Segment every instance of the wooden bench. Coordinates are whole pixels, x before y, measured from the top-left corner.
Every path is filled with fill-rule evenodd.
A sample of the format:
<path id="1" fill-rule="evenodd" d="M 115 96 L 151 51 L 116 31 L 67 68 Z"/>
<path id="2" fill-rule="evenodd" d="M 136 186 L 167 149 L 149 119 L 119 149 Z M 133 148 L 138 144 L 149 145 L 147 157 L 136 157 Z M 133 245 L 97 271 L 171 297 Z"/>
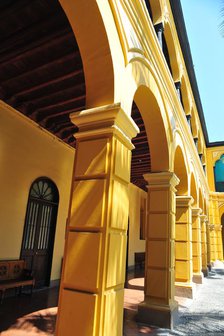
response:
<path id="1" fill-rule="evenodd" d="M 25 286 L 31 286 L 31 295 L 35 282 L 34 278 L 31 276 L 31 272 L 25 268 L 25 261 L 23 260 L 12 260 L 8 261 L 0 261 L 0 281 L 1 301 L 2 304 L 6 289 L 15 288 L 15 289 L 19 288 L 19 291 L 21 295 L 22 288 Z"/>
<path id="2" fill-rule="evenodd" d="M 145 252 L 135 252 L 135 269 L 137 266 L 142 269 L 143 268 L 145 267 Z"/>

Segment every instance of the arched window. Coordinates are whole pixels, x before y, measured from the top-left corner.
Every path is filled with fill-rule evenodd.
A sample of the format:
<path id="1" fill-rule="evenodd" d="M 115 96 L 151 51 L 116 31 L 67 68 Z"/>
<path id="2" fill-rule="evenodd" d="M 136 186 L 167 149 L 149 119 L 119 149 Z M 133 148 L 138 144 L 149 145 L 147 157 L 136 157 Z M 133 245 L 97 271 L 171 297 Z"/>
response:
<path id="1" fill-rule="evenodd" d="M 215 187 L 217 192 L 224 192 L 224 155 L 223 153 L 218 161 L 216 161 L 214 169 L 215 181 Z"/>
<path id="2" fill-rule="evenodd" d="M 39 178 L 33 182 L 30 189 L 25 220 L 21 254 L 21 258 L 25 260 L 28 268 L 32 271 L 36 281 L 36 287 L 39 287 L 49 285 L 53 250 L 56 222 L 59 197 L 58 189 L 54 183 L 47 178 Z"/>

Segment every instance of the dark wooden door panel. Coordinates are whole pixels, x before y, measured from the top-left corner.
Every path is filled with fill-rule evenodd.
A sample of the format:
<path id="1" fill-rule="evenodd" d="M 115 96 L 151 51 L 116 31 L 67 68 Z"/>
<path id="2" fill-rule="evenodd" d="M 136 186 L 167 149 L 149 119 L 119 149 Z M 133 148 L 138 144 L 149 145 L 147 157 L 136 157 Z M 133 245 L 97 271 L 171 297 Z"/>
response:
<path id="1" fill-rule="evenodd" d="M 57 212 L 57 205 L 52 191 L 53 189 L 51 184 L 50 187 L 46 180 L 33 183 L 33 188 L 31 188 L 29 200 L 27 208 L 22 247 L 21 256 L 26 262 L 27 268 L 31 270 L 35 278 L 36 287 L 40 287 L 49 285 L 51 264 L 52 258 Z"/>

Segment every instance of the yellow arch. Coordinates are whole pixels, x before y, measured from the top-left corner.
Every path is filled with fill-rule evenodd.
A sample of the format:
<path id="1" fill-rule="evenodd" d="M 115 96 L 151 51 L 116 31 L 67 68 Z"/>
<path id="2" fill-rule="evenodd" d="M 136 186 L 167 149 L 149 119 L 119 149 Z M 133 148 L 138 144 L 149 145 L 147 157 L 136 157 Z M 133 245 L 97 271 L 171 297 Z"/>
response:
<path id="1" fill-rule="evenodd" d="M 181 75 L 181 73 L 178 60 L 177 52 L 175 44 L 175 42 L 173 34 L 169 21 L 165 21 L 164 24 L 164 33 L 166 41 L 169 54 L 170 62 L 172 70 L 172 74 L 173 76 L 174 82 L 180 81 Z"/>
<path id="2" fill-rule="evenodd" d="M 201 188 L 199 188 L 199 208 L 203 209 L 202 210 L 202 213 L 204 213 L 204 200 Z"/>
<path id="3" fill-rule="evenodd" d="M 142 116 L 144 123 L 149 143 L 151 157 L 152 159 L 151 164 L 152 171 L 170 171 L 169 147 L 168 144 L 172 143 L 172 131 L 167 111 L 165 109 L 164 104 L 165 106 L 164 96 L 161 92 L 161 88 L 156 77 L 153 73 L 144 63 L 137 59 L 128 64 L 127 70 L 126 85 L 124 85 L 124 91 L 121 95 L 121 106 L 130 116 L 132 107 L 133 101 L 136 103 Z M 128 87 L 129 95 L 126 94 L 125 87 Z"/>
<path id="4" fill-rule="evenodd" d="M 180 182 L 176 187 L 177 193 L 177 195 L 188 195 L 188 177 L 186 165 L 184 157 L 182 150 L 180 146 L 177 146 L 174 157 L 174 172 L 177 176 L 179 178 Z"/>
<path id="5" fill-rule="evenodd" d="M 62 7 L 69 21 L 72 28 L 78 44 L 82 59 L 85 77 L 86 91 L 86 108 L 89 108 L 113 103 L 114 99 L 114 75 L 111 51 L 110 48 L 107 34 L 103 20 L 98 6 L 97 1 L 69 0 L 59 0 Z"/>
<path id="6" fill-rule="evenodd" d="M 195 177 L 193 172 L 192 174 L 191 172 L 190 185 L 190 194 L 193 198 L 193 205 L 194 207 L 198 206 L 198 190 Z"/>

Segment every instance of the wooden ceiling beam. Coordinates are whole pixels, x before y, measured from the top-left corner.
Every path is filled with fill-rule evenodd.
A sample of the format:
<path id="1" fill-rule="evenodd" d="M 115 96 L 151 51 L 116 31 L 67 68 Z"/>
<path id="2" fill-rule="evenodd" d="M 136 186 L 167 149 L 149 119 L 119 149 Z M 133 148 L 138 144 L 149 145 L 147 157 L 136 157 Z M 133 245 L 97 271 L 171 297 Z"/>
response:
<path id="1" fill-rule="evenodd" d="M 46 108 L 60 104 L 65 104 L 72 101 L 77 101 L 81 98 L 85 97 L 85 87 L 82 83 L 78 85 L 69 87 L 61 89 L 52 93 L 36 99 L 26 101 L 21 104 L 22 109 L 25 109 L 27 114 L 29 115 L 33 114 L 33 115 L 37 114 L 34 112 L 37 111 L 46 107 Z"/>
<path id="2" fill-rule="evenodd" d="M 61 87 L 65 85 L 70 82 L 73 82 L 77 76 L 84 76 L 83 69 L 80 69 L 69 73 L 65 75 L 61 75 L 58 77 L 47 82 L 24 89 L 24 90 L 17 93 L 7 100 L 7 104 L 15 106 L 19 106 L 19 102 L 21 104 L 32 99 L 32 97 L 40 97 L 40 96 L 45 94 L 50 91 L 54 92 L 55 90 L 56 89 Z"/>
<path id="3" fill-rule="evenodd" d="M 62 68 L 63 65 L 65 65 L 64 70 L 68 69 L 69 71 L 71 67 L 65 67 L 69 64 L 76 64 L 76 68 L 73 68 L 73 71 L 80 69 L 81 61 L 76 63 L 75 60 L 77 56 L 79 56 L 78 50 L 76 53 L 72 52 L 66 55 L 61 56 L 59 59 L 55 59 L 54 61 L 51 61 L 42 65 L 35 67 L 35 64 L 33 64 L 33 68 L 27 71 L 25 71 L 21 74 L 17 76 L 15 75 L 14 77 L 7 80 L 1 82 L 2 87 L 11 87 L 16 86 L 18 81 L 22 82 L 28 77 L 35 79 L 36 76 L 41 73 L 47 73 L 45 74 L 51 77 L 54 78 L 56 77 L 52 76 L 53 73 L 52 69 Z M 46 82 L 47 78 L 44 80 L 41 82 Z M 79 64 L 78 69 L 77 68 L 77 64 L 78 66 Z"/>

